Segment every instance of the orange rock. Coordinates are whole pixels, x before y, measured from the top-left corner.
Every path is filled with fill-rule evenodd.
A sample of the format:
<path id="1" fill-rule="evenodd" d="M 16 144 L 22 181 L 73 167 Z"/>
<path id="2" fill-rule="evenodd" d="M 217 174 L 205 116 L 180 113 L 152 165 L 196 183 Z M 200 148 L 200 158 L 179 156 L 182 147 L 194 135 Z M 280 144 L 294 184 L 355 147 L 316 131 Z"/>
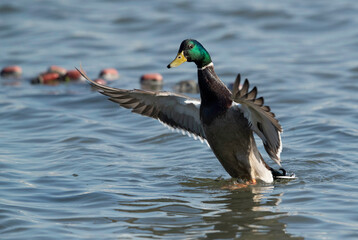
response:
<path id="1" fill-rule="evenodd" d="M 117 70 L 113 68 L 108 68 L 104 69 L 100 72 L 99 77 L 99 78 L 103 78 L 103 79 L 111 81 L 111 80 L 115 80 L 119 78 L 119 74 Z"/>
<path id="2" fill-rule="evenodd" d="M 107 83 L 104 79 L 100 78 L 98 78 L 93 81 L 95 82 L 102 85 L 106 85 Z"/>
<path id="3" fill-rule="evenodd" d="M 62 76 L 64 76 L 67 72 L 68 71 L 64 68 L 59 66 L 53 65 L 49 67 L 47 71 L 49 73 L 57 73 Z"/>
<path id="4" fill-rule="evenodd" d="M 145 83 L 152 84 L 159 84 L 161 85 L 163 81 L 163 78 L 161 74 L 157 73 L 148 73 L 143 75 L 142 75 L 140 79 L 141 84 L 147 84 Z"/>
<path id="5" fill-rule="evenodd" d="M 31 81 L 32 84 L 53 84 L 59 81 L 60 77 L 61 76 L 57 73 L 41 73 L 39 76 Z"/>
<path id="6" fill-rule="evenodd" d="M 76 81 L 81 80 L 81 81 L 85 80 L 80 73 L 76 70 L 68 70 L 64 77 L 64 81 Z"/>
<path id="7" fill-rule="evenodd" d="M 14 65 L 12 66 L 8 66 L 3 68 L 1 71 L 0 75 L 4 77 L 20 77 L 22 74 L 22 68 L 20 66 Z"/>

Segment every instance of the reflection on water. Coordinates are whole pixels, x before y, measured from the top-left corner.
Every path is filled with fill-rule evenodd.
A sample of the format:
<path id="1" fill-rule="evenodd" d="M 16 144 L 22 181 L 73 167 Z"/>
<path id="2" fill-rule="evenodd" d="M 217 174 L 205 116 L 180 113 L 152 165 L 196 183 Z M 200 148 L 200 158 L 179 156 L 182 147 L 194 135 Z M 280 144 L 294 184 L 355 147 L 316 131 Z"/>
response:
<path id="1" fill-rule="evenodd" d="M 204 202 L 206 205 L 212 205 L 217 208 L 217 212 L 213 212 L 208 215 L 203 217 L 203 219 L 208 226 L 213 226 L 213 228 L 205 234 L 205 237 L 213 239 L 230 239 L 234 238 L 243 239 L 255 239 L 260 236 L 269 239 L 286 239 L 290 238 L 295 239 L 301 239 L 292 236 L 286 232 L 286 224 L 279 221 L 281 216 L 285 215 L 286 213 L 274 211 L 275 207 L 280 204 L 283 193 L 272 195 L 273 186 L 253 186 L 241 190 L 229 192 L 228 194 L 216 196 L 214 198 Z"/>
<path id="2" fill-rule="evenodd" d="M 128 202 L 124 200 L 119 202 L 118 206 L 115 210 L 129 217 L 125 221 L 129 229 L 143 237 L 156 236 L 167 236 L 180 234 L 197 239 L 299 239 L 304 239 L 301 237 L 297 237 L 287 232 L 286 224 L 280 219 L 288 214 L 287 213 L 278 211 L 277 207 L 282 201 L 283 193 L 273 192 L 275 186 L 269 185 L 265 186 L 261 185 L 253 186 L 233 191 L 222 191 L 221 187 L 230 183 L 232 181 L 224 180 L 218 180 L 214 182 L 209 179 L 191 179 L 181 183 L 183 187 L 181 191 L 182 195 L 190 197 L 190 199 L 178 195 L 167 198 L 154 198 L 138 199 L 134 201 Z M 210 198 L 204 200 L 200 197 L 203 191 L 209 191 Z"/>

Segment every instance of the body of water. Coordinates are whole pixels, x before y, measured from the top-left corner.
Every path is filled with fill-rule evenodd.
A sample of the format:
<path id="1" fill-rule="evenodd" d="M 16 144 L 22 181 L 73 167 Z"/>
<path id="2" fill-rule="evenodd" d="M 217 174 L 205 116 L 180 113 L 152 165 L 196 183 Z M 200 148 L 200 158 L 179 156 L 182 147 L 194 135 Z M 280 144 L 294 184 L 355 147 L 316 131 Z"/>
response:
<path id="1" fill-rule="evenodd" d="M 96 1 L 65 0 L 57 1 L 4 1 L 0 2 L 0 67 L 17 64 L 23 68 L 23 76 L 20 80 L 0 79 L 0 239 L 283 239 L 358 239 L 358 179 L 358 4 L 353 1 L 210 1 L 122 1 L 118 0 Z M 182 39 L 193 38 L 201 42 L 211 54 L 217 73 L 226 84 L 233 82 L 238 72 L 255 85 L 283 126 L 283 166 L 297 175 L 297 180 L 276 182 L 268 185 L 259 185 L 233 191 L 221 189 L 232 180 L 205 144 L 169 130 L 156 121 L 133 113 L 114 104 L 85 84 L 67 83 L 54 86 L 29 84 L 30 79 L 54 64 L 71 69 L 81 64 L 89 76 L 95 78 L 101 69 L 111 67 L 118 68 L 121 78 L 109 85 L 122 88 L 139 88 L 139 77 L 146 72 L 160 72 L 164 78 L 164 89 L 171 90 L 177 81 L 196 78 L 196 66 L 191 63 L 169 70 L 165 67 L 175 56 Z"/>

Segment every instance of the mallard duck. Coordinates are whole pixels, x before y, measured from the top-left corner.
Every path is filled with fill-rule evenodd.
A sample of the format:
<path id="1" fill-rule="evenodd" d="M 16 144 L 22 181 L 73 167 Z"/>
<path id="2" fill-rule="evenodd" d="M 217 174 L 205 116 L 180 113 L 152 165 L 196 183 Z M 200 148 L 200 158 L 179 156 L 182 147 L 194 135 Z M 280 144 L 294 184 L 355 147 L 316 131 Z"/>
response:
<path id="1" fill-rule="evenodd" d="M 201 100 L 175 93 L 163 91 L 158 92 L 141 90 L 129 90 L 114 88 L 98 84 L 87 77 L 81 68 L 81 74 L 101 93 L 108 96 L 110 100 L 125 108 L 132 109 L 132 112 L 151 117 L 172 128 L 182 130 L 195 138 L 206 142 L 229 175 L 234 178 L 240 179 L 246 184 L 255 184 L 257 180 L 270 183 L 277 177 L 286 175 L 286 171 L 282 169 L 282 173 L 268 166 L 258 150 L 253 133 L 255 133 L 262 139 L 264 147 L 271 159 L 281 166 L 280 154 L 282 149 L 281 135 L 282 127 L 268 106 L 264 106 L 264 98 L 256 98 L 257 92 L 256 86 L 250 92 L 247 78 L 240 89 L 240 75 L 238 75 L 231 92 L 215 73 L 213 63 L 207 50 L 197 41 L 193 39 L 186 39 L 181 44 L 177 56 L 167 67 L 169 68 L 176 67 L 185 62 L 193 62 L 197 65 L 198 81 Z"/>

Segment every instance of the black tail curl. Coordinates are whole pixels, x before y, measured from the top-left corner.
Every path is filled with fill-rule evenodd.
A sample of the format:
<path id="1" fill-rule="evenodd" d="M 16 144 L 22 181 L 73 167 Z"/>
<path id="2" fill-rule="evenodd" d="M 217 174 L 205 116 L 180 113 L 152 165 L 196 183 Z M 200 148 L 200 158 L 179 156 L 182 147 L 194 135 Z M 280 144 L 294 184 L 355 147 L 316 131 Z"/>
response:
<path id="1" fill-rule="evenodd" d="M 285 174 L 287 174 L 286 170 L 282 168 L 278 169 L 281 171 L 278 171 L 272 168 L 270 168 L 271 171 L 274 178 L 274 179 L 278 179 L 280 175 L 281 176 L 288 176 Z"/>

